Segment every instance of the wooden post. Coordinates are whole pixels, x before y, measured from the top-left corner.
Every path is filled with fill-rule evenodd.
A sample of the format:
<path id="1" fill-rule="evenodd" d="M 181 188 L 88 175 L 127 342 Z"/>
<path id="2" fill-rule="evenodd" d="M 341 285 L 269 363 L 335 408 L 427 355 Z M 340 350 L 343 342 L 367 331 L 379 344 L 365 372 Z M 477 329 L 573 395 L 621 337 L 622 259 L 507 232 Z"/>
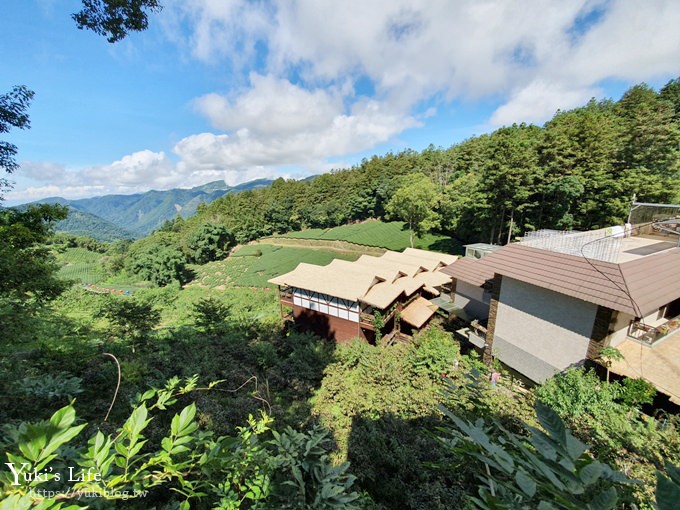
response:
<path id="1" fill-rule="evenodd" d="M 278 287 L 279 291 L 279 295 L 280 311 L 280 315 L 282 321 L 283 319 L 283 307 L 282 298 L 281 287 L 280 284 Z"/>

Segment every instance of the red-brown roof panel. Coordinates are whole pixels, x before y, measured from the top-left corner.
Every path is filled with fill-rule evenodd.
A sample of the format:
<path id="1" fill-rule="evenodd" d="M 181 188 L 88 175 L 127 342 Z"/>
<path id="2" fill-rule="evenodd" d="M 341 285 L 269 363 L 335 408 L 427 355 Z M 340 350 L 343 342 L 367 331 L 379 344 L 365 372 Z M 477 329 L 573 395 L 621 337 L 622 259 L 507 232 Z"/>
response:
<path id="1" fill-rule="evenodd" d="M 647 314 L 659 307 L 680 297 L 680 248 L 675 248 L 643 257 L 620 265 L 516 244 L 510 244 L 481 259 L 462 259 L 442 270 L 453 277 L 478 286 L 491 279 L 495 273 L 583 300 L 634 315 Z"/>

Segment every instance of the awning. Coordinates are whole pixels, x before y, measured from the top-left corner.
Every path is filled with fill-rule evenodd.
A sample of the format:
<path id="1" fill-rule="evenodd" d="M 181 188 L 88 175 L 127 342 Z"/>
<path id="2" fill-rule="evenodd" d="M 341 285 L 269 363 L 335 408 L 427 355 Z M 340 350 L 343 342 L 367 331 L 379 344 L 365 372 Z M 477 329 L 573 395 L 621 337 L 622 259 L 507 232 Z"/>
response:
<path id="1" fill-rule="evenodd" d="M 417 328 L 421 327 L 434 315 L 438 308 L 438 306 L 433 304 L 423 297 L 419 296 L 404 309 L 401 313 L 402 320 Z"/>
<path id="2" fill-rule="evenodd" d="M 448 295 L 443 295 L 429 300 L 433 305 L 437 305 L 441 309 L 448 313 L 450 313 L 458 309 L 454 303 Z"/>

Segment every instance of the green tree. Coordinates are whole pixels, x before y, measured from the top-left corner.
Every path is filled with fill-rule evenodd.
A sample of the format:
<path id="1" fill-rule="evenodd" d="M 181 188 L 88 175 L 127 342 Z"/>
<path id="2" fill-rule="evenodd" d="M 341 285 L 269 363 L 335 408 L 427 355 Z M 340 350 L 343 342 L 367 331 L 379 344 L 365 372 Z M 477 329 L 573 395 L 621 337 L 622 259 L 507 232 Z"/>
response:
<path id="1" fill-rule="evenodd" d="M 125 260 L 125 270 L 160 287 L 168 285 L 174 282 L 181 284 L 187 282 L 189 275 L 186 266 L 186 260 L 181 251 L 177 248 L 178 238 L 175 234 L 163 233 L 157 233 L 136 242 L 130 247 Z"/>
<path id="2" fill-rule="evenodd" d="M 16 209 L 0 209 L 0 321 L 3 325 L 3 338 L 18 338 L 26 334 L 25 320 L 44 304 L 55 298 L 65 290 L 69 284 L 57 277 L 58 266 L 45 243 L 55 222 L 66 217 L 66 209 L 60 206 L 42 204 L 23 211 Z"/>
<path id="3" fill-rule="evenodd" d="M 226 321 L 230 313 L 230 306 L 215 298 L 210 297 L 208 298 L 202 298 L 193 305 L 193 314 L 195 325 L 204 332 L 210 335 L 214 335 L 224 330 Z"/>
<path id="4" fill-rule="evenodd" d="M 186 238 L 186 244 L 188 253 L 191 259 L 198 264 L 203 264 L 224 258 L 228 255 L 231 248 L 235 244 L 235 239 L 231 231 L 224 225 L 204 223 L 198 226 L 189 233 Z"/>
<path id="5" fill-rule="evenodd" d="M 623 354 L 619 350 L 614 347 L 605 347 L 600 350 L 597 356 L 597 360 L 606 368 L 606 382 L 609 383 L 610 379 L 610 373 L 611 367 L 614 361 L 620 361 L 624 359 Z"/>
<path id="6" fill-rule="evenodd" d="M 486 198 L 487 203 L 493 210 L 490 240 L 499 244 L 511 238 L 515 230 L 520 230 L 517 225 L 523 227 L 528 226 L 527 215 L 535 204 L 536 185 L 539 179 L 538 156 L 537 149 L 543 132 L 537 126 L 521 124 L 502 128 L 496 131 L 489 137 L 479 182 L 481 192 Z"/>
<path id="7" fill-rule="evenodd" d="M 672 105 L 675 113 L 674 117 L 676 122 L 680 122 L 680 78 L 675 78 L 677 79 L 670 80 L 659 92 L 660 99 L 667 101 Z"/>
<path id="8" fill-rule="evenodd" d="M 27 111 L 34 94 L 34 92 L 23 86 L 14 86 L 10 92 L 0 95 L 0 134 L 9 132 L 12 128 L 25 129 L 30 128 L 30 120 Z M 15 145 L 4 141 L 0 141 L 0 170 L 10 174 L 14 172 L 18 169 L 18 164 L 16 160 L 18 149 Z M 0 202 L 3 199 L 2 192 L 10 187 L 9 181 L 5 177 L 0 177 Z"/>
<path id="9" fill-rule="evenodd" d="M 628 190 L 636 193 L 641 202 L 670 202 L 680 190 L 680 124 L 674 120 L 676 114 L 674 106 L 671 102 L 663 99 L 651 88 L 643 84 L 635 86 L 628 90 L 617 104 L 617 110 L 623 129 L 619 156 L 622 181 Z"/>
<path id="10" fill-rule="evenodd" d="M 147 30 L 148 24 L 148 17 L 147 12 L 152 13 L 160 12 L 162 5 L 158 0 L 82 0 L 83 9 L 72 16 L 79 29 L 89 29 L 99 35 L 106 37 L 108 42 L 113 43 L 124 39 L 130 32 Z"/>
<path id="11" fill-rule="evenodd" d="M 131 298 L 108 298 L 102 305 L 97 315 L 107 319 L 115 326 L 115 332 L 119 337 L 130 341 L 132 346 L 132 352 L 134 353 L 138 344 L 146 339 L 151 331 L 159 324 L 161 316 L 160 311 L 154 308 L 152 304 L 138 302 Z"/>
<path id="12" fill-rule="evenodd" d="M 405 178 L 403 186 L 396 191 L 386 206 L 386 211 L 391 218 L 397 218 L 406 222 L 409 228 L 410 246 L 414 246 L 414 234 L 419 237 L 439 225 L 439 217 L 435 209 L 440 199 L 435 184 L 424 174 L 418 173 Z"/>

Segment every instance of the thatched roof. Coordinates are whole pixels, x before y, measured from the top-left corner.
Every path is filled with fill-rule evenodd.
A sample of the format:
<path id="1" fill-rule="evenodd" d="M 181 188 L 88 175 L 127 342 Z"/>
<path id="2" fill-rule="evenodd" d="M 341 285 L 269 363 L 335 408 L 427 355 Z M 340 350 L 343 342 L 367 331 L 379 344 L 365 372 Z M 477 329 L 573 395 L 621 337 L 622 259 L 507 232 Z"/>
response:
<path id="1" fill-rule="evenodd" d="M 294 287 L 325 294 L 353 301 L 360 301 L 379 309 L 386 308 L 403 293 L 408 297 L 422 287 L 436 296 L 440 293 L 434 288 L 450 281 L 450 277 L 439 270 L 457 260 L 455 256 L 408 248 L 403 253 L 388 251 L 379 257 L 363 255 L 356 261 L 352 262 L 336 259 L 326 266 L 319 266 L 301 263 L 293 271 L 269 280 L 272 284 Z"/>
<path id="2" fill-rule="evenodd" d="M 401 313 L 401 317 L 403 321 L 417 328 L 419 328 L 436 313 L 438 306 L 424 298 L 419 296 L 406 307 Z"/>

